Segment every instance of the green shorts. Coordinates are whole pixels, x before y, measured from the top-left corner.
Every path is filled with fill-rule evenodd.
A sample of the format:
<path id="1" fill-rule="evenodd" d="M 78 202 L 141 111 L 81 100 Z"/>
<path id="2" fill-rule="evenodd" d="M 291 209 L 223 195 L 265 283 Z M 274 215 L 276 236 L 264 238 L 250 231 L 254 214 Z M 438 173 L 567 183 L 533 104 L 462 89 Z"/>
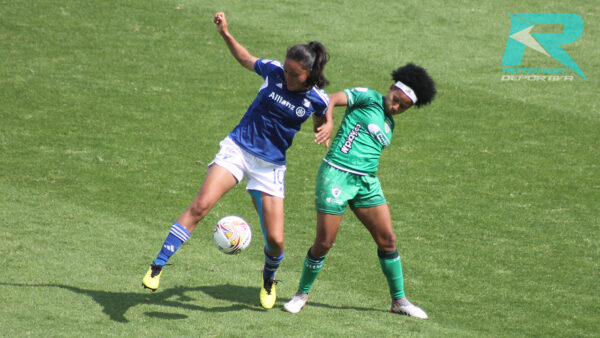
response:
<path id="1" fill-rule="evenodd" d="M 359 175 L 351 173 L 335 168 L 322 161 L 317 175 L 315 200 L 317 212 L 339 215 L 344 213 L 348 202 L 351 207 L 372 207 L 382 205 L 386 203 L 378 178 L 372 175 Z"/>

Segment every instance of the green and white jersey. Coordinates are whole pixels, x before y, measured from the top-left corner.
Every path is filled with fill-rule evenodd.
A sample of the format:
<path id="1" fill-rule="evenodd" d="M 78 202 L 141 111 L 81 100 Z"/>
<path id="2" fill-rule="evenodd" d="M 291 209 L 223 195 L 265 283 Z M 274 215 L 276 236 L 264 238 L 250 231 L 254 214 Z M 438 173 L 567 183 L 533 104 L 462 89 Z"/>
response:
<path id="1" fill-rule="evenodd" d="M 335 138 L 325 158 L 325 162 L 342 170 L 362 175 L 373 174 L 377 171 L 381 151 L 390 144 L 394 125 L 393 119 L 384 113 L 383 95 L 374 90 L 365 88 L 344 89 L 348 101 L 348 105 L 345 114 Z"/>

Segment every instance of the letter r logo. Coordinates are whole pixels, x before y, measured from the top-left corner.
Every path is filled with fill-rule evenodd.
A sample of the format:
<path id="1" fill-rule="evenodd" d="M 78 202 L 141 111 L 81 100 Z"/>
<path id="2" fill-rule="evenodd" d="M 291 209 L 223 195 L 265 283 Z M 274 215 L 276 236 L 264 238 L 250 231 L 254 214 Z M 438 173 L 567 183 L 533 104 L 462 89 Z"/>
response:
<path id="1" fill-rule="evenodd" d="M 502 66 L 517 66 L 521 64 L 526 45 L 527 46 L 541 53 L 554 58 L 572 70 L 586 80 L 587 79 L 580 68 L 566 52 L 560 46 L 564 45 L 577 41 L 582 34 L 584 25 L 582 19 L 579 15 L 570 13 L 514 13 L 508 15 L 512 18 L 512 23 L 502 62 Z M 546 24 L 563 25 L 563 33 L 530 33 L 535 24 Z"/>

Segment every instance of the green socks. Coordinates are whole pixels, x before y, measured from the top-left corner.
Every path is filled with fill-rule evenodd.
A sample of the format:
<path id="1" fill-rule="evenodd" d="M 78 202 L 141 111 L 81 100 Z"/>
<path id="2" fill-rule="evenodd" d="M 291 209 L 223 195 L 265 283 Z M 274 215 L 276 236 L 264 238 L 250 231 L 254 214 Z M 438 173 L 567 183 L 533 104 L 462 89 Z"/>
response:
<path id="1" fill-rule="evenodd" d="M 390 252 L 386 252 L 378 251 L 378 255 L 381 267 L 389 285 L 391 297 L 394 299 L 400 299 L 405 297 L 401 261 L 397 250 Z M 319 257 L 313 257 L 309 249 L 305 259 L 298 290 L 303 293 L 308 293 L 322 268 L 324 264 L 325 256 Z"/>
<path id="2" fill-rule="evenodd" d="M 401 262 L 399 255 L 397 250 L 390 252 L 383 252 L 378 250 L 378 255 L 381 267 L 384 274 L 387 280 L 390 290 L 391 297 L 394 299 L 399 299 L 405 297 L 404 291 L 403 278 Z"/>
<path id="3" fill-rule="evenodd" d="M 300 280 L 298 292 L 308 293 L 317 277 L 323 266 L 324 262 L 325 256 L 319 257 L 313 257 L 311 254 L 311 250 L 309 249 L 307 254 L 305 260 L 302 273 Z"/>

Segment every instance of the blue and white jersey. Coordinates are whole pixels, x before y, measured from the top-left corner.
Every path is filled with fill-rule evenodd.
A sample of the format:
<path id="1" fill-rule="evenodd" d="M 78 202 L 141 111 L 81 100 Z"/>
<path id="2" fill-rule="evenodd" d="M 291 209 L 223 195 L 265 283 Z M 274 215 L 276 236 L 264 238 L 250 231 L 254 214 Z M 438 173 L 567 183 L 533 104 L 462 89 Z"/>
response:
<path id="1" fill-rule="evenodd" d="M 276 61 L 264 59 L 258 59 L 254 66 L 256 72 L 263 77 L 264 81 L 255 99 L 239 123 L 229 135 L 231 139 L 246 151 L 268 162 L 284 166 L 286 162 L 286 150 L 291 146 L 294 135 L 300 130 L 301 124 L 313 114 L 320 116 L 324 116 L 329 103 L 329 99 L 325 91 L 316 86 L 305 92 L 292 92 L 287 90 L 282 64 Z"/>

